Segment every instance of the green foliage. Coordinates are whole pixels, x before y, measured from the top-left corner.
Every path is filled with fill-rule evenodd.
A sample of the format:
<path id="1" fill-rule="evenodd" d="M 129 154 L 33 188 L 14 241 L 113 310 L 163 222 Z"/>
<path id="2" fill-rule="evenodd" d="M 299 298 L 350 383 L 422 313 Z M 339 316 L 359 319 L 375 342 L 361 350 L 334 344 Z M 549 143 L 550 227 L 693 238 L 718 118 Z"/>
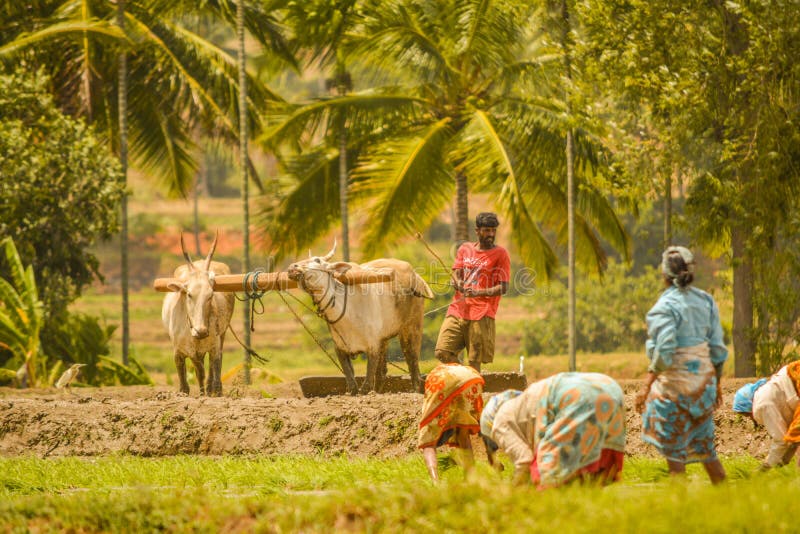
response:
<path id="1" fill-rule="evenodd" d="M 608 352 L 642 349 L 647 336 L 644 318 L 647 312 L 657 299 L 660 289 L 661 277 L 654 267 L 645 268 L 643 274 L 636 276 L 628 274 L 624 265 L 612 262 L 602 282 L 579 277 L 576 288 L 577 296 L 576 313 L 579 318 L 576 341 L 576 350 L 590 352 Z M 567 352 L 567 290 L 560 282 L 554 282 L 549 287 L 547 293 L 533 302 L 531 313 L 540 318 L 526 323 L 523 332 L 523 349 L 527 355 L 546 354 L 561 354 Z"/>
<path id="2" fill-rule="evenodd" d="M 800 53 L 800 29 L 795 21 L 796 5 L 750 2 L 677 3 L 659 0 L 576 2 L 586 27 L 585 43 L 598 80 L 603 80 L 617 109 L 611 112 L 628 133 L 628 142 L 617 147 L 631 168 L 639 146 L 648 145 L 640 161 L 652 160 L 663 175 L 676 168 L 692 177 L 686 209 L 686 221 L 692 240 L 714 255 L 727 255 L 733 268 L 739 306 L 744 307 L 733 327 L 742 346 L 736 346 L 737 356 L 755 362 L 748 343 L 752 339 L 762 352 L 762 372 L 772 368 L 781 359 L 794 313 L 793 305 L 785 314 L 778 311 L 786 302 L 775 284 L 790 285 L 793 259 L 785 257 L 772 264 L 781 246 L 793 246 L 781 229 L 789 224 L 800 200 L 800 137 L 797 126 L 800 116 L 800 65 L 795 59 Z M 742 371 L 750 371 L 753 366 L 743 365 Z M 746 319 L 755 314 L 756 324 Z"/>
<path id="3" fill-rule="evenodd" d="M 543 492 L 510 486 L 508 473 L 496 474 L 483 461 L 466 481 L 459 466 L 442 471 L 442 484 L 430 484 L 422 459 L 416 455 L 398 460 L 282 457 L 270 458 L 233 458 L 179 457 L 155 459 L 128 457 L 90 459 L 73 458 L 53 459 L 0 459 L 0 519 L 8 531 L 132 531 L 211 532 L 231 530 L 297 532 L 365 531 L 374 532 L 518 532 L 673 532 L 679 516 L 681 528 L 691 531 L 792 532 L 800 477 L 794 465 L 760 474 L 755 460 L 747 457 L 722 459 L 732 480 L 718 488 L 709 485 L 701 467 L 692 464 L 685 480 L 671 480 L 661 459 L 626 459 L 623 482 L 604 488 L 577 485 Z"/>
<path id="4" fill-rule="evenodd" d="M 89 249 L 100 240 L 107 239 L 118 229 L 118 212 L 123 193 L 119 164 L 96 137 L 93 129 L 60 113 L 47 90 L 49 82 L 43 74 L 29 75 L 20 73 L 9 76 L 0 76 L 0 177 L 0 235 L 14 235 L 23 261 L 32 265 L 41 299 L 44 304 L 46 328 L 51 324 L 51 318 L 59 315 L 99 273 L 97 259 Z M 7 275 L 9 266 L 0 262 L 0 274 Z"/>
<path id="5" fill-rule="evenodd" d="M 84 2 L 79 6 L 55 2 L 15 3 L 0 11 L 0 59 L 10 63 L 24 61 L 28 69 L 42 68 L 51 76 L 53 93 L 66 111 L 84 117 L 106 135 L 106 152 L 118 150 L 117 82 L 119 53 L 127 51 L 129 151 L 132 165 L 161 183 L 169 193 L 185 196 L 193 184 L 197 168 L 195 134 L 203 133 L 228 146 L 236 146 L 238 141 L 238 81 L 236 60 L 221 43 L 217 44 L 193 30 L 199 18 L 214 21 L 216 27 L 235 28 L 236 3 L 160 0 L 131 0 L 125 3 L 125 32 L 115 24 L 116 4 L 107 2 Z M 264 52 L 284 66 L 294 66 L 294 61 L 271 6 L 261 2 L 245 2 L 245 24 L 250 36 L 264 46 Z M 248 74 L 248 131 L 257 131 L 260 125 L 259 106 L 281 99 L 255 77 Z M 251 163 L 251 176 L 257 177 Z"/>
<path id="6" fill-rule="evenodd" d="M 110 358 L 111 351 L 110 346 L 111 337 L 116 329 L 115 325 L 101 326 L 98 318 L 81 313 L 65 313 L 58 318 L 53 329 L 42 333 L 42 349 L 49 357 L 50 361 L 60 363 L 59 368 L 66 368 L 75 363 L 83 363 L 87 366 L 82 368 L 79 379 L 81 383 L 94 386 L 119 384 L 124 385 L 153 384 L 149 375 L 135 358 L 129 357 L 130 365 L 124 366 Z M 58 380 L 58 373 L 53 371 L 54 378 Z"/>
<path id="7" fill-rule="evenodd" d="M 24 364 L 28 384 L 35 386 L 39 377 L 40 359 L 40 342 L 39 335 L 43 322 L 43 311 L 39 296 L 32 266 L 24 267 L 13 240 L 8 237 L 0 241 L 3 250 L 8 273 L 8 280 L 4 277 L 0 277 L 0 357 L 6 365 L 10 363 L 15 369 Z"/>
<path id="8" fill-rule="evenodd" d="M 283 144 L 329 155 L 325 158 L 304 158 L 306 166 L 279 206 L 272 206 L 263 224 L 279 254 L 290 255 L 332 226 L 339 212 L 333 184 L 323 185 L 334 179 L 332 150 L 342 115 L 347 119 L 348 147 L 359 149 L 351 177 L 350 197 L 367 214 L 361 247 L 368 259 L 417 229 L 423 230 L 437 217 L 453 195 L 455 179 L 466 178 L 469 191 L 489 193 L 515 232 L 511 235 L 525 263 L 546 280 L 559 262 L 554 247 L 566 244 L 565 132 L 572 127 L 561 97 L 559 53 L 544 36 L 536 6 L 518 1 L 494 3 L 457 0 L 435 3 L 413 0 L 399 0 L 391 2 L 364 2 L 342 46 L 347 50 L 346 64 L 366 90 L 304 103 L 273 114 L 275 125 L 260 140 L 270 150 Z M 602 271 L 606 262 L 599 235 L 628 258 L 629 241 L 608 200 L 592 178 L 600 162 L 596 135 L 582 124 L 576 131 L 579 187 L 577 238 L 578 261 L 590 271 Z M 320 2 L 292 6 L 308 20 L 320 20 L 322 12 L 346 11 L 352 4 Z M 321 215 L 310 222 L 298 192 L 314 190 L 315 212 Z M 338 20 L 327 28 L 310 30 L 329 46 L 343 22 Z M 466 190 L 457 189 L 459 207 L 466 204 Z M 294 226 L 311 230 L 294 234 L 285 231 Z"/>
<path id="9" fill-rule="evenodd" d="M 800 218 L 796 210 L 789 218 L 786 224 L 777 229 L 773 239 L 753 243 L 754 255 L 761 259 L 753 281 L 756 319 L 756 326 L 753 333 L 756 341 L 758 360 L 758 373 L 762 376 L 770 375 L 790 361 L 800 359 L 800 352 L 797 345 L 800 340 L 800 302 L 797 297 L 800 292 Z"/>

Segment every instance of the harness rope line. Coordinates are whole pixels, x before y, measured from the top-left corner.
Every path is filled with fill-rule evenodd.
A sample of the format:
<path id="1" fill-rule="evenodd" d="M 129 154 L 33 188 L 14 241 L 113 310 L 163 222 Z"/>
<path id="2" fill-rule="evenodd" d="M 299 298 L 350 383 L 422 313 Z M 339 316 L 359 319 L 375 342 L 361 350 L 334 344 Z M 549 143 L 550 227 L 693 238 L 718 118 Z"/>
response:
<path id="1" fill-rule="evenodd" d="M 265 364 L 269 362 L 269 359 L 261 356 L 253 349 L 249 347 L 242 342 L 229 323 L 228 328 L 236 340 L 240 345 L 243 348 L 255 359 L 261 364 Z"/>
<path id="2" fill-rule="evenodd" d="M 280 290 L 276 291 L 284 303 L 289 310 L 326 355 L 341 373 L 345 373 L 340 365 L 327 350 L 322 343 L 290 305 L 284 296 L 284 292 Z M 313 313 L 316 313 L 301 301 L 289 293 L 286 293 L 296 300 L 304 307 Z"/>

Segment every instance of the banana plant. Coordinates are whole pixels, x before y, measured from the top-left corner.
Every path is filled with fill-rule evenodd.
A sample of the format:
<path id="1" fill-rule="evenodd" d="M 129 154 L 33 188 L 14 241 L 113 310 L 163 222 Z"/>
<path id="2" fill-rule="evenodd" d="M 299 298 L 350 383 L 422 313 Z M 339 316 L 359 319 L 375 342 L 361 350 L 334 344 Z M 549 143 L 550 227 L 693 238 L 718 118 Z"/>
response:
<path id="1" fill-rule="evenodd" d="M 28 385 L 32 387 L 36 385 L 40 357 L 40 339 L 39 335 L 43 322 L 43 306 L 39 298 L 32 265 L 23 266 L 14 242 L 10 237 L 0 240 L 9 269 L 10 280 L 0 278 L 0 348 L 10 351 L 13 355 L 13 361 L 23 361 Z"/>

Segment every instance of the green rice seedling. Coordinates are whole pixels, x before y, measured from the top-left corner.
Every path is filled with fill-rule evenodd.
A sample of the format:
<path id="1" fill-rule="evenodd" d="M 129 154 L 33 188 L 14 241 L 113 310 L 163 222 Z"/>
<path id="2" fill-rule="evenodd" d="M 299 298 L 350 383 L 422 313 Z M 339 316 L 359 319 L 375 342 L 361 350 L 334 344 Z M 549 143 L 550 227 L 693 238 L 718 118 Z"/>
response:
<path id="1" fill-rule="evenodd" d="M 530 531 L 602 532 L 747 531 L 791 532 L 797 529 L 793 519 L 800 482 L 800 471 L 794 466 L 760 473 L 757 461 L 749 457 L 723 458 L 731 479 L 717 488 L 708 484 L 700 466 L 693 466 L 688 476 L 677 479 L 662 475 L 660 458 L 627 460 L 623 481 L 607 487 L 576 484 L 543 492 L 531 487 L 511 487 L 508 472 L 498 473 L 481 461 L 467 478 L 459 466 L 446 470 L 439 485 L 430 482 L 420 455 L 389 460 L 309 457 L 179 457 L 155 459 L 119 456 L 92 459 L 72 458 L 52 459 L 0 458 L 0 522 L 8 532 L 104 531 L 109 532 L 141 531 L 208 532 L 239 530 L 276 532 L 385 531 L 443 532 Z"/>

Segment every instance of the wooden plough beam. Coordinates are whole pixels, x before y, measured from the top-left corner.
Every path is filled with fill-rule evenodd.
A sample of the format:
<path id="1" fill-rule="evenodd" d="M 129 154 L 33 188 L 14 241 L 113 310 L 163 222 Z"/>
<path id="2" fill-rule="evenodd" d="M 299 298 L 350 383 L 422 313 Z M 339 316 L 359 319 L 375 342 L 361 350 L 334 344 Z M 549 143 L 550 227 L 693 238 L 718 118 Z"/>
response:
<path id="1" fill-rule="evenodd" d="M 288 278 L 288 272 L 272 272 L 268 273 L 258 272 L 260 273 L 219 275 L 215 276 L 214 291 L 219 292 L 245 292 L 244 282 L 247 277 L 247 291 L 256 288 L 261 291 L 293 289 L 298 287 L 297 282 Z M 356 285 L 360 284 L 389 282 L 394 279 L 394 271 L 382 270 L 351 269 L 340 275 L 334 275 L 337 280 L 346 285 Z M 161 292 L 171 292 L 170 283 L 181 283 L 177 278 L 157 278 L 154 282 L 154 290 Z"/>

